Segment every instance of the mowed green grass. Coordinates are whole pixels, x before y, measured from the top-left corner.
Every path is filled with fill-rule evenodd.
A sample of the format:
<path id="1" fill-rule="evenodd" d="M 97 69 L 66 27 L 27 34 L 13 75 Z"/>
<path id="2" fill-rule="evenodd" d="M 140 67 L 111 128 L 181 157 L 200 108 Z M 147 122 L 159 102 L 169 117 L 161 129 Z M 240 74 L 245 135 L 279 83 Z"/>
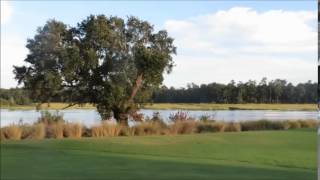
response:
<path id="1" fill-rule="evenodd" d="M 69 180 L 78 179 L 99 180 L 106 179 L 165 180 L 169 179 L 180 180 L 208 179 L 214 180 L 316 180 L 316 153 L 317 139 L 316 130 L 305 130 L 301 130 L 224 133 L 166 136 L 145 136 L 98 138 L 66 139 L 59 140 L 53 139 L 37 140 L 5 141 L 1 143 L 1 179 L 13 179 L 30 180 L 34 179 L 45 180 L 65 179 Z"/>

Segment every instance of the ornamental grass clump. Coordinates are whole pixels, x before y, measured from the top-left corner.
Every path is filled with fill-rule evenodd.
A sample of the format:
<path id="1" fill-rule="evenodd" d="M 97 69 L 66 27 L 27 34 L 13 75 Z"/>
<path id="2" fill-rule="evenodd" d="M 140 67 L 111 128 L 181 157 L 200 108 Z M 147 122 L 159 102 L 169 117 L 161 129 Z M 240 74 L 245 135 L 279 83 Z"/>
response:
<path id="1" fill-rule="evenodd" d="M 225 123 L 224 132 L 240 132 L 241 130 L 241 124 L 239 123 L 233 122 L 229 122 L 231 123 Z"/>
<path id="2" fill-rule="evenodd" d="M 132 127 L 135 136 L 136 135 L 140 136 L 143 135 L 157 135 L 166 134 L 166 130 L 167 126 L 159 121 L 146 121 L 148 122 L 143 122 L 136 125 Z"/>
<path id="3" fill-rule="evenodd" d="M 35 123 L 37 124 L 29 125 L 23 125 L 19 127 L 22 129 L 22 134 L 21 138 L 24 139 L 41 139 L 45 138 L 46 134 L 45 125 L 42 123 Z"/>
<path id="4" fill-rule="evenodd" d="M 82 136 L 82 130 L 83 128 L 81 124 L 79 123 L 68 123 L 64 124 L 64 137 L 73 138 L 81 138 Z"/>
<path id="5" fill-rule="evenodd" d="M 264 120 L 260 120 L 258 121 L 245 121 L 240 123 L 242 131 L 248 131 L 265 130 L 283 130 L 288 128 L 288 126 L 285 122 L 281 121 L 272 121 Z"/>
<path id="6" fill-rule="evenodd" d="M 112 124 L 103 122 L 100 125 L 94 126 L 91 128 L 92 137 L 106 137 L 119 136 L 121 131 L 121 125 L 116 124 Z"/>
<path id="7" fill-rule="evenodd" d="M 197 133 L 202 133 L 219 132 L 223 132 L 225 127 L 225 123 L 221 122 L 209 122 L 211 121 L 204 122 L 200 121 L 197 125 L 196 129 Z"/>
<path id="8" fill-rule="evenodd" d="M 319 124 L 317 120 L 299 120 L 299 122 L 301 126 L 301 128 L 316 128 L 320 125 Z"/>
<path id="9" fill-rule="evenodd" d="M 301 128 L 301 125 L 299 121 L 295 121 L 292 120 L 284 122 L 287 123 L 288 129 L 297 129 Z"/>
<path id="10" fill-rule="evenodd" d="M 22 129 L 17 125 L 11 124 L 13 125 L 10 125 L 6 127 L 2 128 L 3 133 L 5 137 L 5 139 L 16 140 L 20 140 L 22 135 Z"/>
<path id="11" fill-rule="evenodd" d="M 184 121 L 176 121 L 172 124 L 170 125 L 169 130 L 170 134 L 191 134 L 196 132 L 197 128 L 197 122 L 194 120 L 186 120 Z"/>
<path id="12" fill-rule="evenodd" d="M 56 122 L 58 123 L 52 123 L 48 125 L 46 125 L 46 137 L 49 138 L 53 138 L 60 139 L 64 137 L 64 123 L 60 122 Z"/>

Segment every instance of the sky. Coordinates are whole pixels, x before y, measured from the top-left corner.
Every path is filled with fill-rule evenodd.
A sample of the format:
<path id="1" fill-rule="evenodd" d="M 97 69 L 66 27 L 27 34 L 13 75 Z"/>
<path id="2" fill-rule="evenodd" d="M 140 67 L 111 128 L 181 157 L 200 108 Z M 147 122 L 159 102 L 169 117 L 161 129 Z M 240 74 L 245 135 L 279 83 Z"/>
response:
<path id="1" fill-rule="evenodd" d="M 13 70 L 13 65 L 25 65 L 24 60 L 29 51 L 25 48 L 27 38 L 33 38 L 37 28 L 44 25 L 47 20 L 54 19 L 61 21 L 73 27 L 91 14 L 102 14 L 123 17 L 133 15 L 154 24 L 155 30 L 165 29 L 175 39 L 174 43 L 177 47 L 177 55 L 173 56 L 175 66 L 172 73 L 164 76 L 164 86 L 184 87 L 191 82 L 198 84 L 215 82 L 222 83 L 227 83 L 232 80 L 244 82 L 250 80 L 260 81 L 264 76 L 270 80 L 278 78 L 287 80 L 295 84 L 308 81 L 317 81 L 317 0 L 303 1 L 177 1 L 69 1 L 1 1 L 1 88 L 17 87 L 17 83 L 14 79 Z"/>

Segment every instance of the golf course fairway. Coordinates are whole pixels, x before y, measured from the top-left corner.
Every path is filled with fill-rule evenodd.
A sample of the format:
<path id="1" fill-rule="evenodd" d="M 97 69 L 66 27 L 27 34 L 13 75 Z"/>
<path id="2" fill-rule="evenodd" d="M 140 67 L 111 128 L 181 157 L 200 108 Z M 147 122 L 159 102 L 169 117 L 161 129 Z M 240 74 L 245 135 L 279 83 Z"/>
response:
<path id="1" fill-rule="evenodd" d="M 316 155 L 317 137 L 315 129 L 299 129 L 301 130 L 271 131 L 196 134 L 188 135 L 110 137 L 104 138 L 60 139 L 26 140 L 15 141 L 9 140 L 1 141 L 1 180 L 76 180 L 120 180 L 124 179 L 141 180 L 164 180 L 168 179 L 177 180 L 198 180 L 202 179 L 215 180 L 315 180 L 317 175 L 316 171 L 317 167 Z"/>

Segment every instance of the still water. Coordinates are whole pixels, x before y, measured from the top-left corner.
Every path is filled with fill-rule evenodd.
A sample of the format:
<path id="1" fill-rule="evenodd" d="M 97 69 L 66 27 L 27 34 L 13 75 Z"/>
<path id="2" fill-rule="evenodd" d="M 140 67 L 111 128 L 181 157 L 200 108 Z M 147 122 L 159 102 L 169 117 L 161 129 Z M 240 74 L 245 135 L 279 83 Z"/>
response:
<path id="1" fill-rule="evenodd" d="M 203 115 L 210 116 L 215 120 L 230 121 L 258 120 L 264 119 L 271 120 L 289 120 L 317 119 L 318 113 L 317 111 L 285 111 L 263 110 L 216 110 L 202 111 L 191 110 L 187 111 L 183 111 L 188 113 L 188 116 L 198 119 Z M 6 126 L 10 124 L 22 122 L 25 123 L 32 123 L 38 120 L 41 115 L 41 112 L 34 110 L 15 110 L 1 109 L 0 124 L 2 126 Z M 100 118 L 96 110 L 90 109 L 72 109 L 68 110 L 62 110 L 58 113 L 62 114 L 65 120 L 71 122 L 78 122 L 84 124 L 82 125 L 91 126 L 100 122 Z M 168 122 L 171 114 L 175 113 L 179 110 L 148 110 L 144 109 L 140 111 L 147 117 L 152 117 L 153 113 L 159 112 L 161 117 Z M 51 110 L 52 114 L 57 112 L 55 110 Z"/>

